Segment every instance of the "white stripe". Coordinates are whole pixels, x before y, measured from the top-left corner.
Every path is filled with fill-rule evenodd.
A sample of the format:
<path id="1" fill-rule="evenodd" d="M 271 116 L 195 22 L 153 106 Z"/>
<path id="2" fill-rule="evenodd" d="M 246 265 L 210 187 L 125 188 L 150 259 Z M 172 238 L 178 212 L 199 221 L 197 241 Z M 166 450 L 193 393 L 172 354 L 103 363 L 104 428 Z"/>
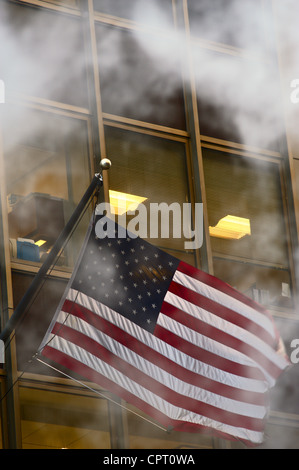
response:
<path id="1" fill-rule="evenodd" d="M 225 358 L 241 365 L 246 365 L 260 370 L 263 374 L 270 387 L 274 386 L 275 381 L 271 375 L 255 361 L 244 354 L 238 351 L 215 340 L 209 338 L 177 322 L 165 315 L 161 313 L 158 318 L 157 324 L 168 330 L 197 347 L 200 347 L 218 356 L 221 364 L 221 358 Z"/>
<path id="2" fill-rule="evenodd" d="M 60 351 L 75 359 L 81 363 L 86 365 L 128 391 L 133 395 L 139 398 L 172 419 L 179 420 L 206 426 L 242 439 L 250 440 L 251 442 L 260 443 L 263 439 L 263 433 L 252 431 L 242 428 L 226 425 L 222 423 L 172 405 L 158 396 L 130 379 L 115 369 L 83 349 L 67 341 L 60 337 L 56 336 L 51 340 L 51 347 Z"/>
<path id="3" fill-rule="evenodd" d="M 188 275 L 178 271 L 176 271 L 173 278 L 174 281 L 194 291 L 199 293 L 212 300 L 234 311 L 255 323 L 262 328 L 275 339 L 275 333 L 273 325 L 270 319 L 265 315 L 235 298 Z"/>
<path id="4" fill-rule="evenodd" d="M 185 382 L 172 375 L 118 342 L 81 319 L 62 312 L 60 322 L 89 337 L 112 353 L 116 356 L 121 358 L 129 364 L 141 371 L 151 378 L 165 385 L 173 391 L 181 395 L 195 399 L 224 410 L 250 417 L 261 419 L 265 417 L 266 411 L 264 406 L 255 405 L 238 401 L 233 399 L 227 398 L 215 393 L 207 391 L 198 387 Z"/>
<path id="5" fill-rule="evenodd" d="M 165 300 L 172 305 L 182 310 L 188 314 L 203 321 L 208 324 L 238 339 L 259 351 L 262 354 L 274 364 L 282 369 L 285 367 L 285 359 L 276 353 L 274 349 L 251 332 L 247 331 L 243 328 L 233 324 L 226 320 L 221 318 L 218 316 L 170 292 L 165 295 Z"/>
<path id="6" fill-rule="evenodd" d="M 137 325 L 111 309 L 80 292 L 70 289 L 68 296 L 69 300 L 76 299 L 76 303 L 85 307 L 127 332 L 139 341 L 147 345 L 154 350 L 160 353 L 169 359 L 185 368 L 189 368 L 196 373 L 206 377 L 217 382 L 223 383 L 238 389 L 263 393 L 267 391 L 268 387 L 266 382 L 251 378 L 247 378 L 235 375 L 219 369 L 203 362 L 195 359 L 182 352 L 161 340 Z M 247 361 L 247 357 L 240 356 L 241 365 L 253 365 Z"/>

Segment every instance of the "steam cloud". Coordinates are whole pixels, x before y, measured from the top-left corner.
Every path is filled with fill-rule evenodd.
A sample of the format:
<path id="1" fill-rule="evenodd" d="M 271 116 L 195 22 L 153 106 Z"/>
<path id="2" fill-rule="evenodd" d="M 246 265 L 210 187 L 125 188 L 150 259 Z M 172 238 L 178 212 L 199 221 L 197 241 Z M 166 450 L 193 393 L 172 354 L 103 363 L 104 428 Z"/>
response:
<path id="1" fill-rule="evenodd" d="M 146 121 L 156 117 L 158 124 L 178 126 L 177 106 L 183 96 L 177 97 L 183 82 L 190 87 L 189 63 L 186 59 L 191 54 L 196 87 L 199 97 L 200 124 L 203 134 L 210 129 L 217 135 L 230 133 L 237 142 L 265 149 L 276 149 L 285 131 L 281 116 L 285 111 L 290 133 L 295 136 L 297 109 L 289 104 L 290 80 L 299 77 L 299 35 L 298 30 L 299 6 L 296 0 L 280 0 L 276 2 L 276 32 L 280 41 L 281 56 L 284 63 L 284 75 L 280 81 L 276 60 L 267 41 L 273 37 L 273 21 L 271 11 L 262 10 L 259 2 L 251 0 L 214 1 L 204 0 L 190 2 L 189 19 L 192 34 L 199 39 L 198 46 L 190 45 L 188 36 L 179 28 L 174 28 L 172 19 L 160 0 L 150 2 L 137 2 L 129 17 L 136 22 L 167 30 L 170 40 L 165 41 L 165 36 L 157 32 L 156 38 L 133 28 L 133 34 L 126 34 L 126 43 L 120 30 L 97 27 L 99 66 L 104 111 Z M 89 104 L 88 74 L 92 71 L 93 64 L 89 63 L 84 48 L 84 33 L 78 20 L 32 8 L 0 1 L 0 54 L 1 58 L 0 79 L 4 80 L 8 101 L 15 92 L 26 95 L 88 108 Z M 55 123 L 39 118 L 40 111 L 31 112 L 29 107 L 21 107 L 9 104 L 12 111 L 0 113 L 9 119 L 3 123 L 7 186 L 14 192 L 17 188 L 23 195 L 42 189 L 39 181 L 32 174 L 21 187 L 14 182 L 35 169 L 39 158 L 38 147 L 45 151 L 51 164 L 52 180 L 61 180 L 61 167 L 55 165 L 57 157 L 63 154 L 63 142 L 77 132 L 75 121 L 62 118 Z M 211 51 L 209 41 L 226 43 L 231 55 Z M 284 441 L 280 441 L 281 447 L 289 447 L 291 437 L 284 433 Z M 28 145 L 37 152 L 35 158 L 27 155 L 24 149 Z M 289 383 L 290 395 L 296 394 L 294 383 Z M 37 343 L 31 330 L 30 344 Z M 275 403 L 280 403 L 283 397 L 275 396 Z M 87 144 L 82 132 L 82 147 Z M 290 331 L 284 331 L 285 336 L 289 337 Z M 246 52 L 239 55 L 239 48 Z M 281 328 L 287 329 L 286 322 Z M 291 375 L 290 381 L 297 380 Z"/>

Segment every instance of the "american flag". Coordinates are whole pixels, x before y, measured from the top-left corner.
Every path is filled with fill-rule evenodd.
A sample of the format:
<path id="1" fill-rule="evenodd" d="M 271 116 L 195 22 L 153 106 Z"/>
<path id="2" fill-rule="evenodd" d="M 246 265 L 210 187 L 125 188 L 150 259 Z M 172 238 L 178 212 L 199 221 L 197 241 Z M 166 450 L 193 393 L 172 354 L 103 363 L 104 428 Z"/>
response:
<path id="1" fill-rule="evenodd" d="M 249 445 L 261 443 L 269 405 L 269 391 L 289 362 L 283 351 L 278 350 L 281 340 L 271 316 L 263 307 L 220 280 L 181 261 L 147 242 L 125 231 L 125 236 L 118 237 L 118 227 L 115 223 L 115 237 L 96 238 L 95 223 L 108 223 L 106 218 L 96 219 L 90 228 L 75 270 L 40 349 L 41 355 L 112 392 L 148 415 L 167 428 L 185 432 L 209 432 L 225 438 L 241 440 Z"/>

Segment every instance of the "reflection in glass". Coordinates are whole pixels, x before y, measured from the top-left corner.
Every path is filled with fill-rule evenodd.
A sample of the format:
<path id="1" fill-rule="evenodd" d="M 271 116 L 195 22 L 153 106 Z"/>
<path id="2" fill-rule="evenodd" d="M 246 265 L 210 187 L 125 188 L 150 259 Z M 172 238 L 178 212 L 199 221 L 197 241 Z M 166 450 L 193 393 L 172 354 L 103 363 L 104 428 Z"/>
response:
<path id="1" fill-rule="evenodd" d="M 9 231 L 12 257 L 32 261 L 41 261 L 57 239 L 65 224 L 88 186 L 90 179 L 90 169 L 86 122 L 76 119 L 70 119 L 18 106 L 7 106 L 4 123 L 4 151 L 6 178 Z M 67 261 L 62 259 L 61 264 Z"/>
<path id="2" fill-rule="evenodd" d="M 94 6 L 95 10 L 101 13 L 108 14 L 156 27 L 168 27 L 173 26 L 173 22 L 172 1 L 170 0 L 94 0 Z"/>
<path id="3" fill-rule="evenodd" d="M 211 245 L 214 259 L 214 269 L 217 276 L 266 304 L 285 304 L 290 306 L 291 285 L 289 269 L 286 228 L 284 222 L 282 196 L 280 184 L 280 171 L 278 165 L 274 163 L 232 155 L 208 149 L 203 149 L 204 166 Z M 223 220 L 226 224 L 223 231 Z M 215 227 L 219 228 L 215 234 Z M 233 221 L 229 226 L 228 221 Z"/>
<path id="4" fill-rule="evenodd" d="M 263 6 L 261 0 L 244 0 L 241 2 L 237 0 L 188 0 L 189 19 L 191 32 L 192 35 L 208 40 L 233 46 L 240 48 L 258 50 L 265 46 L 265 26 L 263 14 Z"/>
<path id="5" fill-rule="evenodd" d="M 86 62 L 84 55 L 84 37 L 83 26 L 80 19 L 60 14 L 40 8 L 35 8 L 10 2 L 0 2 L 0 39 L 1 77 L 4 81 L 8 92 L 17 92 L 39 98 L 47 99 L 84 107 L 88 106 Z"/>
<path id="6" fill-rule="evenodd" d="M 283 129 L 279 104 L 275 97 L 280 96 L 279 85 L 276 68 L 270 64 L 256 60 L 250 60 L 218 52 L 214 52 L 194 47 L 195 77 L 196 81 L 200 131 L 202 135 L 239 143 L 260 148 L 267 148 L 278 151 L 279 140 L 283 133 Z"/>
<path id="7" fill-rule="evenodd" d="M 190 201 L 187 173 L 185 149 L 185 144 L 147 135 L 130 132 L 106 126 L 105 132 L 106 134 L 107 154 L 113 164 L 109 172 L 109 180 L 110 188 L 115 191 L 141 197 L 144 199 L 143 204 L 147 212 L 147 236 L 149 242 L 169 250 L 174 250 L 172 254 L 180 258 L 188 259 L 190 263 L 194 263 L 193 254 L 184 252 L 184 245 L 183 226 L 180 231 L 181 238 L 174 238 L 172 213 L 170 213 L 169 226 L 169 238 L 162 237 L 162 232 L 159 227 L 156 239 L 150 237 L 151 220 L 150 216 L 152 203 L 166 203 L 169 208 L 175 202 L 182 208 L 182 204 Z M 138 207 L 136 212 L 138 216 Z"/>
<path id="8" fill-rule="evenodd" d="M 47 390 L 42 390 L 22 386 L 20 389 L 22 436 L 23 449 L 110 449 L 110 437 L 108 409 L 106 400 L 94 398 L 90 396 L 78 395 L 70 393 L 70 390 L 60 392 Z"/>
<path id="9" fill-rule="evenodd" d="M 96 30 L 98 49 L 99 71 L 102 96 L 102 106 L 105 113 L 111 114 L 174 128 L 185 129 L 185 121 L 182 79 L 179 70 L 177 53 L 179 46 L 173 42 L 173 38 L 166 38 L 152 35 L 138 31 L 128 31 L 124 29 L 97 24 Z"/>

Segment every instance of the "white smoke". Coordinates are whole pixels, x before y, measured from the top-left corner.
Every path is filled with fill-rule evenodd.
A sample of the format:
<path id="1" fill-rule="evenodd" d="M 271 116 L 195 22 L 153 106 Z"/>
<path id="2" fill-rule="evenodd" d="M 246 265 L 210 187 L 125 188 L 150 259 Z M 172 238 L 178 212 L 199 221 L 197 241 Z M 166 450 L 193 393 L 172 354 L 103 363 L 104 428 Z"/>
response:
<path id="1" fill-rule="evenodd" d="M 175 27 L 171 16 L 161 7 L 162 1 L 157 1 L 146 4 L 135 2 L 135 7 L 130 16 L 138 24 L 150 26 L 151 32 L 146 33 L 137 27 L 127 34 L 132 50 L 127 51 L 117 28 L 98 36 L 99 70 L 102 90 L 105 94 L 103 111 L 126 116 L 135 108 L 135 118 L 146 121 L 158 111 L 160 124 L 167 123 L 170 117 L 177 112 L 177 106 L 171 103 L 184 83 L 188 89 L 191 85 L 189 72 L 190 58 L 192 62 L 196 88 L 199 98 L 199 114 L 203 114 L 204 128 L 209 127 L 216 131 L 233 132 L 241 143 L 266 149 L 275 147 L 284 130 L 281 120 L 282 108 L 286 109 L 292 134 L 297 135 L 298 110 L 288 102 L 290 80 L 299 78 L 299 6 L 297 0 L 276 0 L 276 19 L 282 59 L 286 65 L 284 78 L 281 83 L 275 63 L 276 58 L 270 51 L 267 41 L 272 35 L 272 12 L 260 10 L 259 2 L 251 0 L 218 1 L 200 0 L 190 2 L 189 19 L 192 35 L 196 39 L 191 44 L 184 30 Z M 90 103 L 87 87 L 81 85 L 86 83 L 86 75 L 94 65 L 87 62 L 84 46 L 84 37 L 80 28 L 80 21 L 29 7 L 0 2 L 0 42 L 1 58 L 0 79 L 4 80 L 8 98 L 16 92 L 39 98 L 88 108 Z M 59 125 L 52 125 L 33 116 L 27 107 L 19 106 L 17 117 L 4 124 L 6 131 L 4 137 L 6 168 L 10 183 L 17 173 L 25 172 L 27 163 L 24 153 L 15 158 L 16 153 L 30 141 L 40 141 L 42 148 L 55 155 L 57 151 L 56 141 L 62 139 L 59 135 Z M 75 129 L 69 120 L 69 125 L 60 132 L 71 136 Z M 23 190 L 24 194 L 35 189 L 37 184 L 31 181 Z M 125 86 L 123 90 L 117 89 L 115 84 L 120 75 Z M 58 166 L 51 178 L 57 181 L 62 177 Z M 134 51 L 139 55 L 142 51 L 144 60 L 139 66 Z M 217 43 L 227 43 L 224 48 L 228 54 L 222 52 Z M 285 398 L 277 395 L 274 402 L 279 404 Z M 290 333 L 285 325 L 283 333 L 287 338 Z M 283 446 L 288 447 L 288 439 L 285 433 Z M 23 8 L 23 15 L 16 15 L 17 9 Z M 132 62 L 132 71 L 128 67 L 127 60 Z M 292 395 L 296 393 L 295 386 L 292 382 Z M 208 109 L 214 110 L 209 120 Z M 213 47 L 219 48 L 218 52 L 212 52 Z M 157 96 L 163 100 L 157 105 Z M 198 33 L 194 26 L 198 21 Z M 138 69 L 146 64 L 146 70 Z"/>

